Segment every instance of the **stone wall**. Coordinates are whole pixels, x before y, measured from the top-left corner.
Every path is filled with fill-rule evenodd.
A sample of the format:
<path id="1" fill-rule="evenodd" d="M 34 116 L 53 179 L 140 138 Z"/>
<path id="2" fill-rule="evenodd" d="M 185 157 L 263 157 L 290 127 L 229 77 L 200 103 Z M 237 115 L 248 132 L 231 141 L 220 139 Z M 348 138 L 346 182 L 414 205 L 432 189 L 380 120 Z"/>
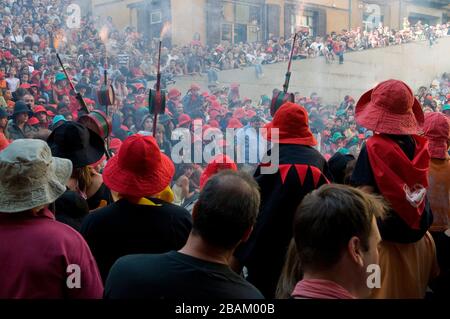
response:
<path id="1" fill-rule="evenodd" d="M 342 100 L 345 95 L 349 94 L 357 98 L 363 93 L 378 83 L 389 78 L 401 79 L 415 89 L 422 85 L 427 85 L 437 76 L 446 71 L 450 73 L 450 37 L 439 39 L 437 44 L 430 49 L 427 42 L 416 42 L 403 45 L 357 52 L 346 53 L 344 65 L 326 63 L 323 57 L 293 62 L 290 88 L 291 92 L 299 91 L 303 96 L 316 92 L 323 97 L 325 102 L 334 102 Z M 287 63 L 279 63 L 271 65 L 263 66 L 264 78 L 257 80 L 253 67 L 243 69 L 222 71 L 219 74 L 220 85 L 228 85 L 233 82 L 238 82 L 241 86 L 241 97 L 246 96 L 256 100 L 263 94 L 270 94 L 274 88 L 282 89 Z M 197 82 L 207 91 L 207 75 L 202 77 L 195 77 L 189 76 L 177 78 L 175 86 L 185 92 L 192 82 Z"/>

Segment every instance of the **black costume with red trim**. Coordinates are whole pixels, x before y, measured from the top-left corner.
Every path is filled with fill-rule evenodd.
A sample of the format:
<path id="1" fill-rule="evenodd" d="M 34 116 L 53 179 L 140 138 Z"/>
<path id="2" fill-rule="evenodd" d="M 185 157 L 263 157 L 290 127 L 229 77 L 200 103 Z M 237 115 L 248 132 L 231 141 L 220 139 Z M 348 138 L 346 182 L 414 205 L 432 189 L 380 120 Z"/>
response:
<path id="1" fill-rule="evenodd" d="M 260 212 L 252 233 L 248 241 L 240 245 L 236 251 L 235 256 L 241 264 L 247 268 L 248 272 L 247 280 L 259 289 L 266 298 L 273 298 L 281 271 L 284 264 L 286 251 L 293 234 L 293 218 L 298 206 L 305 195 L 324 184 L 329 183 L 331 178 L 326 161 L 318 151 L 309 146 L 288 144 L 279 144 L 279 170 L 274 174 L 261 174 L 259 167 L 255 174 L 255 178 L 260 187 L 261 195 L 261 203 Z"/>

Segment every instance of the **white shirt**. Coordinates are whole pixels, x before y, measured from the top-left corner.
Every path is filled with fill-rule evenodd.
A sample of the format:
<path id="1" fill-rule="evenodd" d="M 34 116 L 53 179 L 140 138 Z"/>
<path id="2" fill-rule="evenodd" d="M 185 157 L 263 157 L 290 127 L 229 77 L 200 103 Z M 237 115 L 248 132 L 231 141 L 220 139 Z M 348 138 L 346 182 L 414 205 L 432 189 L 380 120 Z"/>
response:
<path id="1" fill-rule="evenodd" d="M 9 37 L 11 41 L 13 41 L 18 44 L 19 43 L 23 43 L 24 41 L 24 40 L 21 34 L 15 35 L 14 34 Z"/>
<path id="2" fill-rule="evenodd" d="M 18 87 L 20 84 L 20 80 L 17 78 L 7 78 L 5 79 L 8 85 L 8 87 L 11 92 L 15 92 Z"/>

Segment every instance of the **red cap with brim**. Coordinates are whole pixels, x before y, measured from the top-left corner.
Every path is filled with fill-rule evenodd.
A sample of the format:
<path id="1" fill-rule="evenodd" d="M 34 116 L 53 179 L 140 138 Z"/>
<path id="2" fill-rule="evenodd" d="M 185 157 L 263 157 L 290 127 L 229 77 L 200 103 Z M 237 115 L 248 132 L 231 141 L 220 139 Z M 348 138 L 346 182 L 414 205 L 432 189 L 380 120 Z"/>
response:
<path id="1" fill-rule="evenodd" d="M 220 125 L 218 121 L 216 120 L 210 120 L 209 123 L 210 127 L 216 128 L 220 128 Z"/>
<path id="2" fill-rule="evenodd" d="M 370 90 L 363 94 L 357 103 L 355 111 L 355 117 L 356 121 L 359 125 L 375 132 L 380 133 L 399 135 L 409 135 L 418 134 L 420 126 L 422 126 L 424 121 L 424 115 L 419 102 L 414 96 L 411 89 L 402 81 L 394 80 L 389 80 L 379 84 L 375 88 Z"/>
<path id="3" fill-rule="evenodd" d="M 34 112 L 35 114 L 40 113 L 47 113 L 47 111 L 45 107 L 41 105 L 39 105 L 34 108 Z"/>
<path id="4" fill-rule="evenodd" d="M 120 149 L 122 145 L 122 141 L 120 139 L 116 138 L 112 138 L 110 142 L 109 148 L 115 152 L 117 153 Z"/>
<path id="5" fill-rule="evenodd" d="M 200 177 L 200 189 L 204 188 L 203 187 L 209 179 L 220 171 L 229 169 L 235 171 L 239 170 L 238 169 L 236 164 L 229 156 L 222 154 L 220 154 L 215 156 L 207 166 L 203 172 Z"/>
<path id="6" fill-rule="evenodd" d="M 234 111 L 233 116 L 234 118 L 241 119 L 245 117 L 246 115 L 246 113 L 243 108 L 238 108 Z"/>
<path id="7" fill-rule="evenodd" d="M 308 123 L 308 115 L 306 110 L 301 106 L 291 102 L 287 102 L 279 108 L 271 122 L 265 125 L 266 130 L 262 130 L 263 137 L 270 141 L 282 144 L 292 144 L 312 146 L 317 145 L 317 142 L 309 128 Z M 278 138 L 272 137 L 272 129 L 278 128 Z"/>
<path id="8" fill-rule="evenodd" d="M 243 126 L 241 122 L 240 123 L 239 119 L 235 118 L 231 118 L 228 123 L 227 128 L 234 128 L 232 129 L 242 128 Z"/>
<path id="9" fill-rule="evenodd" d="M 450 138 L 450 121 L 447 116 L 441 113 L 437 112 L 433 112 L 425 114 L 425 120 L 423 128 L 424 134 L 427 138 L 429 143 L 428 148 L 432 159 L 433 158 L 442 159 L 446 159 L 449 157 L 448 152 L 448 141 Z"/>
<path id="10" fill-rule="evenodd" d="M 27 124 L 32 126 L 35 125 L 39 124 L 39 120 L 35 117 L 31 117 L 27 122 Z"/>
<path id="11" fill-rule="evenodd" d="M 191 117 L 190 119 L 189 115 L 185 114 L 181 114 L 178 119 L 178 127 L 188 124 L 192 122 Z"/>
<path id="12" fill-rule="evenodd" d="M 117 155 L 112 157 L 108 162 L 105 168 L 102 176 L 105 184 L 108 188 L 122 195 L 138 198 L 157 194 L 164 190 L 170 183 L 173 177 L 175 170 L 174 165 L 170 158 L 161 152 L 155 139 L 151 136 L 144 136 L 136 134 L 127 138 L 123 143 Z"/>

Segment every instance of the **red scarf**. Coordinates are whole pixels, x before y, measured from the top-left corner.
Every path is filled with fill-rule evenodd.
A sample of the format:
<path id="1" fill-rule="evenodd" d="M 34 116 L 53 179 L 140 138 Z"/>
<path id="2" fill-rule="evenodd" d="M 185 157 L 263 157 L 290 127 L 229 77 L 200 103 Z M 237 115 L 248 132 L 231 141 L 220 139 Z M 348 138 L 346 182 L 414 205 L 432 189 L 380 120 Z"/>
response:
<path id="1" fill-rule="evenodd" d="M 416 145 L 415 150 L 414 159 L 411 161 L 396 142 L 387 136 L 380 134 L 372 137 L 368 139 L 366 145 L 370 162 L 376 183 L 381 193 L 393 209 L 407 224 L 411 229 L 419 229 L 421 217 L 424 209 L 425 203 L 426 188 L 428 187 L 428 176 L 430 157 L 428 150 L 428 142 L 426 138 L 412 135 Z"/>
<path id="2" fill-rule="evenodd" d="M 332 281 L 319 279 L 308 279 L 299 281 L 292 292 L 291 296 L 295 298 L 322 299 L 356 299 L 346 289 L 336 283 Z"/>

